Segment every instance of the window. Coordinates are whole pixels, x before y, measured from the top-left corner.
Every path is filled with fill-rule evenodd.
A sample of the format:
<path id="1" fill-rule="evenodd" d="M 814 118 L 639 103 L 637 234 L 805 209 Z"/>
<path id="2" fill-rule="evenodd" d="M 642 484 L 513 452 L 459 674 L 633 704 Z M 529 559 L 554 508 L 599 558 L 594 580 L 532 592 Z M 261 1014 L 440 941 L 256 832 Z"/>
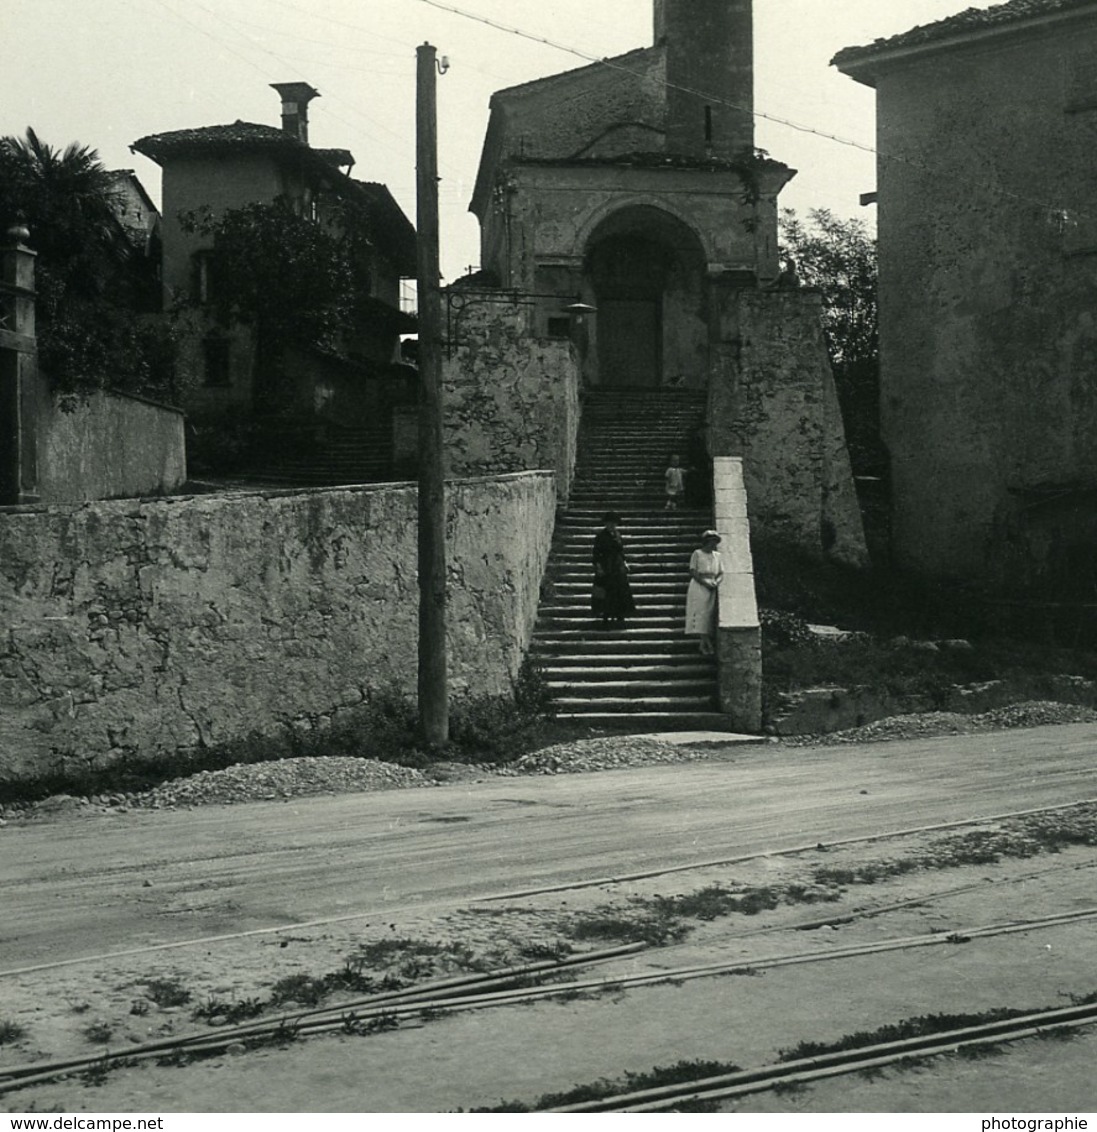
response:
<path id="1" fill-rule="evenodd" d="M 547 337 L 552 338 L 565 339 L 570 337 L 571 327 L 571 319 L 565 316 L 548 317 L 547 324 Z"/>
<path id="2" fill-rule="evenodd" d="M 196 302 L 204 305 L 212 302 L 215 294 L 215 276 L 212 250 L 206 250 L 195 252 L 192 261 L 192 289 L 193 297 Z"/>
<path id="3" fill-rule="evenodd" d="M 226 337 L 210 337 L 203 340 L 204 366 L 204 384 L 209 387 L 226 387 L 231 385 L 230 342 Z"/>

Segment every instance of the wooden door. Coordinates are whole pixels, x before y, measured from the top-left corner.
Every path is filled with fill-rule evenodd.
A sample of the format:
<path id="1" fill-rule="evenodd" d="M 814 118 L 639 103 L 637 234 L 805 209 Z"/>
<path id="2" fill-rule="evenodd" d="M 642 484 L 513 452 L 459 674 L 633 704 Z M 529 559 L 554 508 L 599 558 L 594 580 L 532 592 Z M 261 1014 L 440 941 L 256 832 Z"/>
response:
<path id="1" fill-rule="evenodd" d="M 599 372 L 602 385 L 617 387 L 657 387 L 661 380 L 661 361 L 660 304 L 658 300 L 640 299 L 599 299 L 597 327 Z"/>

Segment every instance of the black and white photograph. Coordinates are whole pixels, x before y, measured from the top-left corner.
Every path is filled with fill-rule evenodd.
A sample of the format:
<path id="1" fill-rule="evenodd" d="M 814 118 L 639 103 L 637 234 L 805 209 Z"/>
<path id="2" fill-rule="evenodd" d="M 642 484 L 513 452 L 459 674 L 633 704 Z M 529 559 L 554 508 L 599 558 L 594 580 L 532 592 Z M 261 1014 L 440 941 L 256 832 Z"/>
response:
<path id="1" fill-rule="evenodd" d="M 759 1130 L 939 1124 L 944 1132 L 1087 1132 L 1097 1113 L 1097 0 L 97 0 L 2 0 L 0 24 L 0 1088 L 1 1132 L 227 1132 L 306 1114 L 321 1130 L 485 1114 L 719 1114 Z"/>

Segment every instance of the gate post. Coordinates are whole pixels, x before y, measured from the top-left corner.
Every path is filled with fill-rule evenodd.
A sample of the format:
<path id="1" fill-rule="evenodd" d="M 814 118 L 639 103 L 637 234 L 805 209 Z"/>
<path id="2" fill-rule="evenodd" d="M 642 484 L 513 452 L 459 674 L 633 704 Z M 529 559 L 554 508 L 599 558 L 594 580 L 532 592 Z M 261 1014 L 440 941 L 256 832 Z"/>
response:
<path id="1" fill-rule="evenodd" d="M 37 346 L 35 334 L 35 299 L 34 282 L 36 253 L 23 243 L 30 235 L 25 227 L 17 225 L 8 230 L 4 244 L 0 249 L 0 505 L 24 504 L 38 502 L 36 405 L 37 395 Z"/>

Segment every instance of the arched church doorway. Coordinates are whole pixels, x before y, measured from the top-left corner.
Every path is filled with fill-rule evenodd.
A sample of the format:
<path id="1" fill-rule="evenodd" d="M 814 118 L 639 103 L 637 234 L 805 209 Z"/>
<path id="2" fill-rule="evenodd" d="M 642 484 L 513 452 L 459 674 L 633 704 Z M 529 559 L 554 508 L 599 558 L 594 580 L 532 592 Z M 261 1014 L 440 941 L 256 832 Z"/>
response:
<path id="1" fill-rule="evenodd" d="M 708 339 L 704 295 L 704 257 L 699 240 L 684 224 L 658 208 L 637 205 L 614 214 L 601 224 L 589 241 L 584 271 L 598 311 L 596 336 L 597 384 L 604 387 L 654 388 L 666 385 L 698 386 L 705 380 Z"/>

